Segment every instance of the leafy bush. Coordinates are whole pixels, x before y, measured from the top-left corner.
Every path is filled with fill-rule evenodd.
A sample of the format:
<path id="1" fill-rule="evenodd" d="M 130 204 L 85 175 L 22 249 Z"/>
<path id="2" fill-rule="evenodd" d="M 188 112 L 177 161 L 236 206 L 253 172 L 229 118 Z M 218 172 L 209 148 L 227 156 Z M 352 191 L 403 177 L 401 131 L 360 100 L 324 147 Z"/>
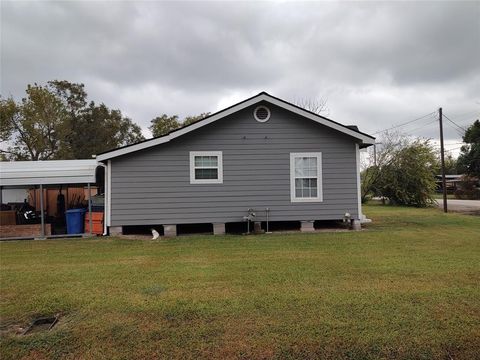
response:
<path id="1" fill-rule="evenodd" d="M 391 204 L 406 205 L 420 207 L 431 206 L 434 202 L 433 195 L 436 187 L 433 169 L 429 165 L 435 161 L 435 156 L 431 145 L 426 141 L 417 140 L 407 146 L 398 150 L 390 163 L 383 167 L 380 179 L 379 187 L 383 196 L 388 198 Z"/>
<path id="2" fill-rule="evenodd" d="M 378 152 L 378 160 L 376 164 L 367 168 L 362 174 L 362 202 L 373 196 L 387 198 L 391 204 L 423 207 L 432 206 L 435 202 L 433 196 L 436 188 L 435 179 L 435 165 L 436 159 L 435 150 L 428 140 L 418 139 L 412 141 L 405 137 L 388 137 L 382 141 L 383 148 Z"/>

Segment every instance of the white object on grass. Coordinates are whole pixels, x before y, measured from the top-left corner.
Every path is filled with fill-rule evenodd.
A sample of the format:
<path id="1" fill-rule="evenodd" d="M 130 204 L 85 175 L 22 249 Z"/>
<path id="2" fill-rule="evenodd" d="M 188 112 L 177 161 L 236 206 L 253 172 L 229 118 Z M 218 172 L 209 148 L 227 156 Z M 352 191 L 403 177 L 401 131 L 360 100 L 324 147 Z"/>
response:
<path id="1" fill-rule="evenodd" d="M 151 239 L 153 240 L 158 239 L 160 236 L 159 232 L 154 229 L 151 229 L 153 238 Z"/>

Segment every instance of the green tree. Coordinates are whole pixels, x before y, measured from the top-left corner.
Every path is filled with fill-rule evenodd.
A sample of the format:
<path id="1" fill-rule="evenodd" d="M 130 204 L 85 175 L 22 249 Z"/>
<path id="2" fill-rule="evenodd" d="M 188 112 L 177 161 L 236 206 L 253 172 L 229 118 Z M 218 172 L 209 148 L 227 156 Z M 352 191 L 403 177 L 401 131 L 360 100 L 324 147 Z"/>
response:
<path id="1" fill-rule="evenodd" d="M 460 155 L 458 159 L 458 171 L 461 173 L 465 173 L 469 175 L 480 177 L 480 121 L 477 119 L 466 131 L 463 137 L 463 141 L 467 145 L 462 146 Z"/>
<path id="2" fill-rule="evenodd" d="M 423 140 L 417 139 L 407 146 L 395 152 L 393 160 L 382 169 L 382 174 L 380 178 L 379 188 L 383 196 L 389 199 L 390 203 L 395 204 L 422 207 L 428 206 L 434 203 L 433 195 L 436 187 L 435 180 L 435 171 L 434 167 L 435 159 L 435 150 L 428 140 Z"/>
<path id="3" fill-rule="evenodd" d="M 69 117 L 67 123 L 68 133 L 64 140 L 62 151 L 63 158 L 89 158 L 94 154 L 100 153 L 117 147 L 132 144 L 144 140 L 140 127 L 134 123 L 128 118 L 123 116 L 120 110 L 111 110 L 104 104 L 97 105 L 93 102 L 87 103 L 87 95 L 83 84 L 55 80 L 48 83 L 53 92 L 63 101 L 69 113 Z"/>
<path id="4" fill-rule="evenodd" d="M 153 137 L 157 137 L 165 135 L 181 126 L 178 119 L 178 115 L 168 116 L 167 114 L 163 114 L 151 120 L 151 124 L 149 129 L 152 133 Z"/>
<path id="5" fill-rule="evenodd" d="M 387 131 L 383 136 L 377 148 L 376 162 L 374 164 L 373 154 L 370 154 L 367 163 L 362 166 L 366 169 L 361 172 L 361 198 L 362 202 L 367 202 L 372 196 L 382 197 L 380 186 L 380 182 L 382 174 L 382 169 L 391 163 L 395 159 L 395 155 L 398 150 L 407 146 L 408 144 L 408 139 L 402 134 L 395 132 L 391 133 Z"/>
<path id="6" fill-rule="evenodd" d="M 72 157 L 77 159 L 84 158 L 90 158 L 93 154 L 97 154 L 117 147 L 132 144 L 144 140 L 140 127 L 132 122 L 129 118 L 122 116 L 120 110 L 111 110 L 104 104 L 97 105 L 93 102 L 91 102 L 78 116 L 74 117 L 69 129 L 70 131 L 65 140 L 68 145 Z"/>
<path id="7" fill-rule="evenodd" d="M 379 196 L 388 199 L 391 204 L 395 204 L 422 207 L 428 206 L 434 203 L 433 195 L 436 187 L 435 181 L 436 167 L 436 153 L 434 148 L 428 140 L 418 139 L 412 141 L 405 137 L 387 138 L 382 140 L 383 147 L 377 152 L 377 164 L 367 167 L 362 173 L 362 200 L 364 201 L 371 196 Z"/>
<path id="8" fill-rule="evenodd" d="M 184 126 L 187 126 L 205 118 L 211 114 L 208 112 L 206 113 L 202 113 L 198 115 L 188 116 L 184 118 L 181 123 L 178 115 L 174 115 L 170 116 L 166 114 L 163 114 L 151 120 L 151 124 L 149 129 L 152 133 L 153 137 L 157 137 L 166 135 L 172 131 Z"/>
<path id="9" fill-rule="evenodd" d="M 444 159 L 445 163 L 445 174 L 448 175 L 455 175 L 458 173 L 457 168 L 457 159 L 453 157 L 453 155 L 447 152 L 446 151 Z M 440 154 L 438 154 L 434 165 L 434 169 L 437 175 L 441 175 L 441 161 Z"/>
<path id="10" fill-rule="evenodd" d="M 68 116 L 68 112 L 64 105 L 48 88 L 35 84 L 27 86 L 26 93 L 26 97 L 22 99 L 20 103 L 16 103 L 13 98 L 3 99 L 0 100 L 0 116 L 1 128 L 0 132 L 1 140 L 9 144 L 6 148 L 0 150 L 8 160 L 40 160 L 55 159 L 67 130 L 65 126 Z"/>
<path id="11" fill-rule="evenodd" d="M 457 160 L 452 154 L 448 153 L 447 153 L 444 160 L 445 162 L 445 171 L 447 175 L 455 175 L 458 173 L 457 170 Z"/>
<path id="12" fill-rule="evenodd" d="M 194 116 L 187 116 L 184 120 L 182 124 L 182 126 L 186 126 L 201 120 L 209 116 L 210 114 L 210 112 L 205 112 L 207 113 L 202 113 L 198 115 Z"/>
<path id="13" fill-rule="evenodd" d="M 104 104 L 97 105 L 93 102 L 87 103 L 87 95 L 83 84 L 55 80 L 48 82 L 48 86 L 28 85 L 27 90 L 27 97 L 17 104 L 12 98 L 6 99 L 1 99 L 0 108 L 1 121 L 0 132 L 1 140 L 10 145 L 1 148 L 8 160 L 76 159 L 89 158 L 94 154 L 144 140 L 140 127 L 134 123 L 128 118 L 123 116 L 120 110 L 111 110 Z"/>
<path id="14" fill-rule="evenodd" d="M 68 131 L 59 148 L 57 158 L 69 159 L 90 157 L 95 150 L 95 147 L 86 152 L 81 150 L 84 146 L 78 147 L 79 140 L 90 131 L 94 130 L 95 124 L 91 124 L 90 129 L 85 129 L 78 126 L 82 122 L 81 119 L 86 108 L 87 102 L 87 94 L 84 88 L 84 84 L 76 83 L 72 83 L 65 80 L 55 80 L 47 82 L 48 87 L 63 103 L 68 112 L 68 116 L 65 121 L 65 127 Z M 85 143 L 91 143 L 88 136 Z"/>
<path id="15" fill-rule="evenodd" d="M 65 80 L 54 80 L 48 82 L 48 86 L 51 92 L 55 94 L 58 98 L 62 100 L 69 113 L 73 116 L 78 116 L 84 109 L 87 105 L 87 94 L 84 89 L 84 84 L 78 83 L 71 83 Z"/>
<path id="16" fill-rule="evenodd" d="M 381 173 L 379 168 L 376 164 L 368 167 L 361 172 L 361 199 L 362 203 L 365 203 L 373 197 L 376 196 L 381 196 L 381 195 L 378 189 L 379 181 Z"/>

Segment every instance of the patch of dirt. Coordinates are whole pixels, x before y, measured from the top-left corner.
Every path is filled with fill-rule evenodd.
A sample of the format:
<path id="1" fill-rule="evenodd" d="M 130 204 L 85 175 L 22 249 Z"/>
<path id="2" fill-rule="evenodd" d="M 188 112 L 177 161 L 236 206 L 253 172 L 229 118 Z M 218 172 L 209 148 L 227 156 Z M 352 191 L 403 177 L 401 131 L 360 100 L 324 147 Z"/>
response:
<path id="1" fill-rule="evenodd" d="M 6 336 L 11 335 L 15 336 L 28 335 L 39 332 L 48 331 L 58 324 L 60 318 L 60 314 L 54 315 L 56 316 L 37 317 L 33 319 L 28 323 L 21 323 L 23 324 L 16 323 L 10 324 L 0 325 L 0 336 Z"/>
<path id="2" fill-rule="evenodd" d="M 34 319 L 29 327 L 25 330 L 24 335 L 34 333 L 40 332 L 47 331 L 51 330 L 57 323 L 59 319 L 59 315 L 55 315 L 57 316 L 47 317 L 43 317 Z"/>
<path id="3" fill-rule="evenodd" d="M 9 325 L 1 326 L 0 329 L 0 337 L 3 337 L 9 335 L 22 335 L 28 327 L 28 325 L 15 324 L 11 324 Z"/>

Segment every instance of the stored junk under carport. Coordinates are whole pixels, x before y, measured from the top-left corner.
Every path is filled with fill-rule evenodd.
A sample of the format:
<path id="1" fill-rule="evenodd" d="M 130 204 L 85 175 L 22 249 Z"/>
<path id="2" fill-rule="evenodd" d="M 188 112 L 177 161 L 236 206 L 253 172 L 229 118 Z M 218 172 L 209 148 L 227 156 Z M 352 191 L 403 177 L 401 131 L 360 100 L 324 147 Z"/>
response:
<path id="1" fill-rule="evenodd" d="M 105 174 L 104 167 L 93 160 L 65 160 L 0 162 L 0 239 L 43 238 L 61 236 L 97 235 L 106 233 L 106 228 L 103 220 L 104 214 L 103 195 L 105 187 Z"/>

